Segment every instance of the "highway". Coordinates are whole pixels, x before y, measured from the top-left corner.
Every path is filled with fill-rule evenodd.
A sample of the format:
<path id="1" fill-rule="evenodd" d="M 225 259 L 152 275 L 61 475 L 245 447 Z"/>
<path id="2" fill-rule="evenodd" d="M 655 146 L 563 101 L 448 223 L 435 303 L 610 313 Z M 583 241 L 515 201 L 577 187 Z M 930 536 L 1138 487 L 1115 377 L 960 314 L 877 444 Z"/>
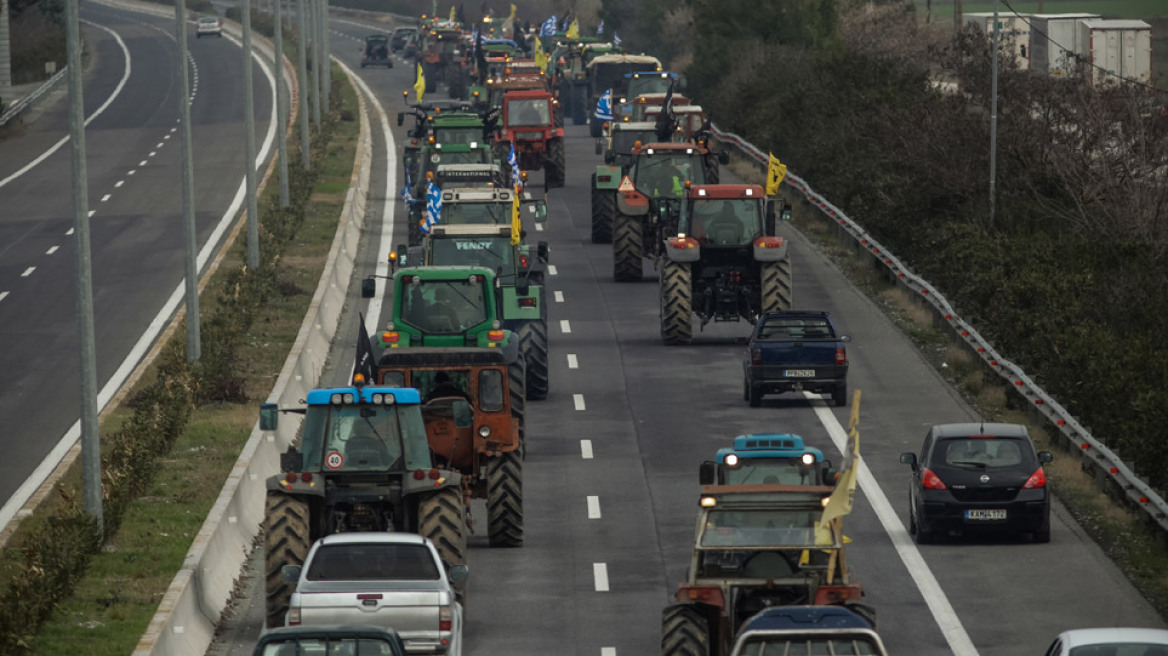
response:
<path id="1" fill-rule="evenodd" d="M 796 394 L 765 398 L 762 408 L 750 409 L 742 398 L 741 364 L 746 323 L 711 325 L 688 347 L 663 347 L 658 333 L 658 286 L 650 264 L 643 283 L 613 283 L 611 246 L 590 244 L 589 175 L 599 162 L 585 128 L 568 125 L 568 185 L 550 192 L 548 228 L 527 238 L 550 241 L 553 270 L 549 271 L 551 392 L 547 401 L 529 403 L 524 481 L 526 544 L 519 550 L 490 549 L 482 532 L 471 539 L 466 646 L 470 656 L 557 654 L 643 656 L 659 652 L 660 614 L 688 566 L 697 509 L 697 466 L 740 432 L 793 431 L 837 461 L 849 410 Z M 878 614 L 880 632 L 892 654 L 1009 656 L 1042 653 L 1056 633 L 1069 628 L 1106 625 L 1163 626 L 1160 618 L 1056 502 L 1049 545 L 1005 540 L 962 540 L 917 548 L 906 533 L 908 468 L 898 462 L 900 452 L 918 450 L 929 425 L 979 419 L 878 307 L 797 231 L 797 225 L 780 228 L 792 242 L 796 308 L 828 311 L 849 336 L 850 388 L 862 391 L 861 449 L 866 467 L 854 511 L 845 520 L 849 563 Z M 399 151 L 389 152 L 373 102 L 374 177 L 358 274 L 366 276 L 385 255 L 384 244 L 406 242 L 397 192 Z M 402 91 L 412 85 L 412 66 L 399 59 L 395 69 L 359 69 L 356 42 L 371 29 L 333 17 L 333 54 L 360 75 L 394 126 Z M 385 323 L 386 313 L 370 312 L 355 279 L 349 290 L 347 311 L 321 385 L 344 385 L 350 374 L 358 311 L 368 313 L 371 330 Z M 262 577 L 251 576 L 241 605 L 244 610 L 211 654 L 247 654 L 262 626 Z M 388 201 L 398 210 L 391 239 L 382 240 L 382 211 Z M 477 526 L 485 526 L 485 509 L 475 506 Z M 405 133 L 393 126 L 398 144 Z M 542 186 L 537 172 L 530 185 Z"/>
<path id="2" fill-rule="evenodd" d="M 183 278 L 176 54 L 175 21 L 85 2 L 80 16 L 92 61 L 84 80 L 85 113 L 90 120 L 86 133 L 98 379 L 102 403 L 133 366 L 151 342 L 142 335 L 155 334 L 171 315 L 163 308 Z M 4 456 L 0 463 L 0 526 L 4 525 L 77 436 L 79 403 L 72 195 L 67 97 L 63 96 L 23 133 L 4 139 L 0 147 L 0 367 L 7 375 L 0 401 Z M 191 27 L 189 41 L 196 220 L 202 263 L 214 252 L 232 215 L 238 210 L 244 170 L 242 51 L 229 37 L 196 39 Z M 255 65 L 257 144 L 262 146 L 274 120 L 272 79 Z"/>

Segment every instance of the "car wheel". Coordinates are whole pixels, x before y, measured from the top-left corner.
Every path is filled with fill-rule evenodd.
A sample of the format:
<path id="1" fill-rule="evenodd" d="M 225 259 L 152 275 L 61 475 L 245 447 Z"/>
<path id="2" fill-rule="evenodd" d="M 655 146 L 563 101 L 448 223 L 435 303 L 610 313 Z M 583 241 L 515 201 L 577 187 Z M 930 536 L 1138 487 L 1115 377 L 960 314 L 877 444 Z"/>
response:
<path id="1" fill-rule="evenodd" d="M 832 400 L 835 406 L 840 407 L 846 406 L 847 402 L 847 388 L 846 384 L 840 384 L 835 387 L 832 392 Z"/>
<path id="2" fill-rule="evenodd" d="M 923 528 L 917 518 L 910 506 L 910 532 L 913 534 L 915 543 L 921 545 L 934 543 L 935 539 L 934 533 Z"/>
<path id="3" fill-rule="evenodd" d="M 1044 544 L 1050 542 L 1051 533 L 1049 517 L 1047 517 L 1040 526 L 1039 528 L 1032 533 L 1032 539 L 1034 543 Z"/>
<path id="4" fill-rule="evenodd" d="M 744 376 L 743 383 L 743 400 L 748 402 L 750 398 L 749 379 Z"/>
<path id="5" fill-rule="evenodd" d="M 763 395 L 760 386 L 750 385 L 748 389 L 748 399 L 750 407 L 760 407 Z"/>

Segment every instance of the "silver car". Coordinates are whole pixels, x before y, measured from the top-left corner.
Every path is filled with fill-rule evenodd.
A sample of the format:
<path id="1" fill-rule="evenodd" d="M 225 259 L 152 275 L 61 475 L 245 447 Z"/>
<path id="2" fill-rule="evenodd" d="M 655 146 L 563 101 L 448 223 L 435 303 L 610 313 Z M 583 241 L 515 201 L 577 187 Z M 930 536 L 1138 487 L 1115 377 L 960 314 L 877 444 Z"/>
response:
<path id="1" fill-rule="evenodd" d="M 196 25 L 196 37 L 200 38 L 204 36 L 213 36 L 222 37 L 222 25 L 221 21 L 218 17 L 210 16 L 200 17 Z"/>
<path id="2" fill-rule="evenodd" d="M 1069 630 L 1059 634 L 1044 654 L 1047 656 L 1168 656 L 1168 630 L 1144 628 L 1089 628 Z"/>
<path id="3" fill-rule="evenodd" d="M 437 550 L 429 539 L 410 533 L 356 532 L 330 535 L 318 540 L 311 548 L 303 566 L 286 566 L 281 573 L 285 581 L 296 583 L 286 617 L 287 626 L 311 626 L 357 624 L 379 626 L 394 629 L 401 638 L 407 653 L 446 654 L 457 656 L 461 654 L 463 609 L 452 586 L 467 579 L 466 565 L 455 565 L 447 572 Z"/>

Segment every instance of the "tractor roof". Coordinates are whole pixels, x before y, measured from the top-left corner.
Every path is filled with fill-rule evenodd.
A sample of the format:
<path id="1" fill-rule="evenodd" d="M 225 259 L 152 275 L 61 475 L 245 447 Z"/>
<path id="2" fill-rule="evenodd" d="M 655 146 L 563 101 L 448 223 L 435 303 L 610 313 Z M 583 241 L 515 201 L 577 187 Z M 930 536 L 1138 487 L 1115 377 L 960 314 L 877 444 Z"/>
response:
<path id="1" fill-rule="evenodd" d="M 536 99 L 551 99 L 552 95 L 549 91 L 536 89 L 524 89 L 520 90 L 515 90 L 507 91 L 505 95 L 505 100 Z"/>
<path id="2" fill-rule="evenodd" d="M 818 463 L 824 460 L 822 452 L 817 448 L 805 446 L 802 438 L 797 435 L 785 433 L 761 433 L 735 436 L 733 447 L 723 448 L 718 450 L 715 457 L 716 462 L 724 463 L 726 456 L 733 453 L 740 457 L 761 459 L 766 458 L 784 459 L 789 458 L 799 458 L 805 453 L 810 453 L 814 455 Z"/>
<path id="3" fill-rule="evenodd" d="M 703 507 L 743 509 L 748 508 L 797 508 L 822 509 L 822 499 L 829 496 L 835 489 L 831 486 L 756 484 L 738 484 L 736 485 L 706 485 L 701 487 L 701 498 Z M 706 499 L 713 499 L 714 505 L 710 506 Z"/>
<path id="4" fill-rule="evenodd" d="M 644 71 L 642 72 L 633 72 L 624 74 L 624 77 L 632 79 L 632 78 L 651 77 L 656 77 L 676 79 L 678 74 L 664 71 Z"/>
<path id="5" fill-rule="evenodd" d="M 394 402 L 401 404 L 419 404 L 421 401 L 419 393 L 416 389 L 373 386 L 367 386 L 359 389 L 354 387 L 328 388 L 310 390 L 306 398 L 306 404 L 311 405 L 331 405 L 333 394 L 353 394 L 355 398 L 359 396 L 361 402 L 372 403 L 372 397 L 373 393 L 390 394 L 394 398 Z"/>
<path id="6" fill-rule="evenodd" d="M 693 104 L 680 105 L 674 104 L 672 110 L 674 114 L 700 114 L 704 111 L 700 105 L 691 105 Z M 663 110 L 662 104 L 648 106 L 645 111 L 647 116 L 658 114 Z"/>
<path id="7" fill-rule="evenodd" d="M 647 55 L 621 54 L 606 54 L 595 57 L 588 65 L 589 68 L 601 65 L 616 64 L 634 64 L 657 67 L 661 66 L 660 61 L 655 57 Z"/>
<path id="8" fill-rule="evenodd" d="M 762 187 L 758 185 L 746 185 L 721 184 L 717 185 L 696 185 L 691 187 L 689 191 L 689 198 L 694 199 L 702 198 L 717 199 L 754 199 L 763 200 L 765 196 Z"/>
<path id="9" fill-rule="evenodd" d="M 655 122 L 647 121 L 641 121 L 635 122 L 628 121 L 624 122 L 613 122 L 610 127 L 610 130 L 621 131 L 634 131 L 655 130 L 656 124 Z"/>
<path id="10" fill-rule="evenodd" d="M 658 92 L 656 93 L 651 93 L 638 95 L 633 101 L 634 104 L 651 105 L 663 105 L 668 92 Z M 671 99 L 674 104 L 679 102 L 686 103 L 690 102 L 689 98 L 675 93 Z"/>
<path id="11" fill-rule="evenodd" d="M 486 281 L 493 281 L 494 273 L 490 268 L 467 265 L 442 265 L 443 266 L 408 267 L 399 269 L 394 276 L 395 281 L 404 276 L 415 276 L 423 280 L 435 281 L 454 280 L 465 280 L 468 276 L 475 275 L 484 276 Z"/>
<path id="12" fill-rule="evenodd" d="M 695 154 L 705 154 L 707 150 L 691 142 L 677 143 L 679 142 L 655 142 L 643 144 L 640 148 L 634 148 L 631 154 L 638 155 L 652 155 L 658 152 L 675 154 L 679 153 L 688 155 Z"/>
<path id="13" fill-rule="evenodd" d="M 439 223 L 431 227 L 431 237 L 510 237 L 512 229 L 510 224 L 502 225 L 494 224 L 490 225 L 476 224 L 446 225 Z"/>
<path id="14" fill-rule="evenodd" d="M 512 196 L 513 192 L 507 189 L 501 189 L 490 187 L 468 188 L 451 190 L 442 192 L 443 202 L 476 202 L 481 203 L 504 202 L 509 203 L 513 202 Z"/>

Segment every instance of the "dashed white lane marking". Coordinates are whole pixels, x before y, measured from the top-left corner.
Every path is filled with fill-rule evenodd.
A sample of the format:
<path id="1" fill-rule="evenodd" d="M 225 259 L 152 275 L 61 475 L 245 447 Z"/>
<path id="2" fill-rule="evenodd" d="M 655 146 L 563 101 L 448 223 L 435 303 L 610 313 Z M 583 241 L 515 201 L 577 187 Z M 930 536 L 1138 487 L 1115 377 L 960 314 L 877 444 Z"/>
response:
<path id="1" fill-rule="evenodd" d="M 139 167 L 141 167 L 146 166 L 148 162 L 145 160 L 143 160 L 139 162 Z"/>
<path id="2" fill-rule="evenodd" d="M 67 236 L 69 236 L 73 234 L 75 230 L 74 228 L 70 228 L 65 234 Z M 92 213 L 89 215 L 92 216 Z"/>
<path id="3" fill-rule="evenodd" d="M 601 519 L 601 514 L 600 505 L 598 496 L 587 496 L 587 510 L 589 519 Z"/>
<path id="4" fill-rule="evenodd" d="M 573 394 L 573 399 L 575 410 L 579 411 L 583 411 L 586 409 L 585 405 L 584 394 Z"/>
<path id="5" fill-rule="evenodd" d="M 858 484 L 890 538 L 894 547 L 921 593 L 954 656 L 975 656 L 979 654 L 941 587 L 901 522 L 888 499 L 864 461 L 860 459 L 858 473 Z M 846 451 L 848 438 L 845 430 L 822 400 L 808 392 L 804 392 L 804 396 L 809 399 L 818 418 L 841 453 Z"/>
<path id="6" fill-rule="evenodd" d="M 545 230 L 545 229 L 542 223 L 536 223 L 535 226 L 536 231 L 541 232 Z"/>
<path id="7" fill-rule="evenodd" d="M 0 292 L 0 301 L 3 301 L 9 294 L 8 290 L 3 292 Z"/>
<path id="8" fill-rule="evenodd" d="M 601 656 L 617 656 L 617 651 L 615 647 L 601 647 Z"/>
<path id="9" fill-rule="evenodd" d="M 151 158 L 156 156 L 156 151 L 151 151 L 148 155 L 148 157 L 152 157 Z"/>
<path id="10" fill-rule="evenodd" d="M 595 587 L 596 592 L 605 592 L 609 591 L 609 583 L 606 563 L 593 563 L 593 568 Z"/>
<path id="11" fill-rule="evenodd" d="M 21 277 L 28 277 L 35 271 L 36 267 L 28 267 L 21 275 Z"/>
<path id="12" fill-rule="evenodd" d="M 176 127 L 172 127 L 170 130 L 170 133 L 174 134 L 177 130 L 177 128 Z"/>
<path id="13" fill-rule="evenodd" d="M 95 215 L 96 211 L 97 210 L 89 210 L 87 215 L 89 217 L 87 218 L 91 218 Z M 71 228 L 69 232 L 66 234 L 72 234 L 73 230 L 73 228 Z"/>
<path id="14" fill-rule="evenodd" d="M 125 180 L 120 180 L 116 182 L 114 186 L 115 188 L 119 188 L 124 185 Z"/>
<path id="15" fill-rule="evenodd" d="M 55 253 L 59 248 L 60 247 L 55 245 L 51 247 L 46 251 L 46 255 L 51 255 Z"/>
<path id="16" fill-rule="evenodd" d="M 564 296 L 562 291 L 554 291 L 554 296 L 555 302 L 560 303 L 564 303 Z"/>
<path id="17" fill-rule="evenodd" d="M 556 266 L 554 265 L 550 265 L 549 263 L 548 267 L 548 271 L 549 275 L 558 275 L 558 270 Z"/>
<path id="18" fill-rule="evenodd" d="M 163 138 L 165 142 L 165 140 L 169 140 L 171 137 L 171 135 L 169 134 L 165 134 Z"/>
<path id="19" fill-rule="evenodd" d="M 156 146 L 156 148 L 160 148 L 164 146 L 165 144 L 165 142 L 159 142 Z"/>
<path id="20" fill-rule="evenodd" d="M 127 173 L 128 176 L 132 176 L 135 175 L 136 171 L 137 170 L 129 170 Z"/>
<path id="21" fill-rule="evenodd" d="M 593 459 L 593 452 L 592 443 L 590 439 L 583 439 L 579 442 L 581 443 L 581 449 L 582 459 Z"/>
<path id="22" fill-rule="evenodd" d="M 576 354 L 567 354 L 567 361 L 569 369 L 578 369 L 578 360 Z"/>
<path id="23" fill-rule="evenodd" d="M 102 197 L 100 202 L 107 202 L 112 196 L 111 194 L 107 194 Z"/>
<path id="24" fill-rule="evenodd" d="M 568 320 L 561 320 L 560 324 L 562 333 L 566 334 L 571 333 L 571 329 L 570 324 Z"/>

